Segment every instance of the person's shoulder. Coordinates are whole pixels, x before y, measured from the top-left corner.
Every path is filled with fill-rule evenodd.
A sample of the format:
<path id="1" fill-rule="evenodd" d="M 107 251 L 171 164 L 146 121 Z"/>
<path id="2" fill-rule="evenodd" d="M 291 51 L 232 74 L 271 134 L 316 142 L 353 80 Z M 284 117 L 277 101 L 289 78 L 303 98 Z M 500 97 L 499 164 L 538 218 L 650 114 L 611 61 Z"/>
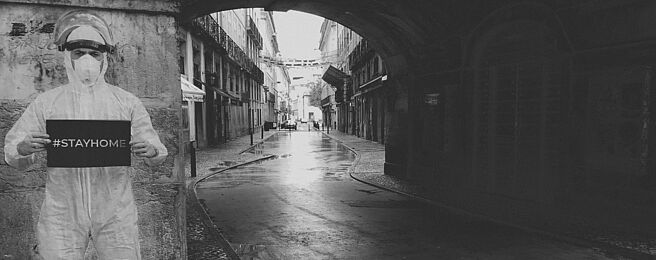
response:
<path id="1" fill-rule="evenodd" d="M 107 88 L 122 104 L 132 108 L 136 107 L 143 106 L 142 102 L 141 101 L 137 96 L 130 92 L 120 87 L 109 84 L 107 84 Z"/>
<path id="2" fill-rule="evenodd" d="M 37 95 L 34 101 L 35 102 L 42 102 L 55 99 L 56 97 L 60 95 L 64 92 L 67 85 L 62 85 L 64 86 L 59 86 L 45 91 Z"/>
<path id="3" fill-rule="evenodd" d="M 121 98 L 122 99 L 128 100 L 133 102 L 139 100 L 139 98 L 137 97 L 132 93 L 124 89 L 114 85 L 108 84 L 107 83 L 107 88 L 116 96 Z"/>
<path id="4" fill-rule="evenodd" d="M 136 97 L 132 93 L 126 90 L 114 85 L 108 84 L 106 84 L 107 88 L 112 92 L 119 95 L 127 97 Z"/>

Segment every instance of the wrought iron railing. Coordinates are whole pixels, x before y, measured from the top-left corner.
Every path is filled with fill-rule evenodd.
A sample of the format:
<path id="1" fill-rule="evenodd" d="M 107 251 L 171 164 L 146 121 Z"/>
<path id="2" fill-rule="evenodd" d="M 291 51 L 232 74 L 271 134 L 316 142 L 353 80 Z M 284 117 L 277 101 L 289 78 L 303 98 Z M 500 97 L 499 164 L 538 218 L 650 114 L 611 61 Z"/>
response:
<path id="1" fill-rule="evenodd" d="M 245 69 L 258 83 L 263 84 L 264 82 L 264 73 L 259 68 L 231 38 L 210 15 L 206 15 L 197 18 L 192 21 L 192 30 L 201 37 L 213 43 L 217 47 L 221 48 L 227 55 L 231 59 L 241 67 Z M 261 37 L 256 27 L 251 26 L 249 30 L 256 30 L 250 33 L 257 33 L 258 38 L 260 45 L 262 42 Z"/>
<path id="2" fill-rule="evenodd" d="M 247 29 L 247 33 L 251 38 L 254 42 L 260 51 L 261 50 L 263 49 L 263 41 L 255 22 L 253 20 L 249 15 L 248 20 L 249 20 Z"/>

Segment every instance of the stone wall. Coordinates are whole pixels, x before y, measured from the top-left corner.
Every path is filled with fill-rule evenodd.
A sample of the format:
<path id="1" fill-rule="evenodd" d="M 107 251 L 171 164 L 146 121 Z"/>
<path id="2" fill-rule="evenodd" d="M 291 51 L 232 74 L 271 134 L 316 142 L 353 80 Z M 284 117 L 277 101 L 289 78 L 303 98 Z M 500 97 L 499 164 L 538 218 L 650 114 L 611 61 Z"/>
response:
<path id="1" fill-rule="evenodd" d="M 169 156 L 161 166 L 150 168 L 134 157 L 133 189 L 138 206 L 141 248 L 143 259 L 182 259 L 186 257 L 184 199 L 185 199 L 183 161 L 177 150 L 182 146 L 179 139 L 181 98 L 177 63 L 178 49 L 175 37 L 177 26 L 174 14 L 178 12 L 178 1 L 139 1 L 138 5 L 133 1 L 113 1 L 109 4 L 86 1 L 4 1 L 0 2 L 0 137 L 0 146 L 4 146 L 4 137 L 25 108 L 39 94 L 67 83 L 66 72 L 63 63 L 63 56 L 52 43 L 54 23 L 61 14 L 72 9 L 87 8 L 101 15 L 109 24 L 117 44 L 117 53 L 110 57 L 109 68 L 106 75 L 107 81 L 133 93 L 141 99 L 151 116 L 153 125 L 169 152 Z M 39 162 L 24 172 L 20 172 L 7 165 L 4 161 L 0 162 L 0 247 L 3 259 L 29 259 L 32 255 L 32 249 L 36 243 L 35 230 L 43 197 L 46 174 L 44 157 Z M 94 259 L 93 253 L 86 257 Z"/>
<path id="2" fill-rule="evenodd" d="M 563 7 L 552 3 L 543 4 L 518 1 L 523 3 L 507 4 L 497 3 L 472 9 L 478 15 L 451 19 L 454 31 L 438 44 L 427 45 L 425 58 L 413 62 L 413 81 L 404 81 L 409 94 L 407 164 L 406 177 L 428 186 L 442 202 L 501 220 L 580 236 L 589 232 L 627 234 L 652 241 L 656 230 L 651 223 L 655 215 L 656 187 L 654 139 L 656 135 L 653 96 L 656 90 L 653 78 L 655 22 L 650 18 L 656 11 L 656 4 L 649 1 L 582 1 L 586 4 Z M 433 107 L 423 101 L 426 94 L 440 93 L 440 105 Z M 387 145 L 387 164 L 403 156 Z M 450 8 L 452 13 L 467 9 L 464 5 Z"/>

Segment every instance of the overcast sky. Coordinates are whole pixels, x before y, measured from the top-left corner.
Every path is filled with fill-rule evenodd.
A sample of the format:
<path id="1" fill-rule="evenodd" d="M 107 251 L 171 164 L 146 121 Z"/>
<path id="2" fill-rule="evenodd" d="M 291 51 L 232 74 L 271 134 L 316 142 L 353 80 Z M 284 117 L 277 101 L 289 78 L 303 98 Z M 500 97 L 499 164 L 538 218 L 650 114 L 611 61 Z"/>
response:
<path id="1" fill-rule="evenodd" d="M 275 23 L 279 48 L 284 58 L 315 58 L 319 56 L 318 48 L 320 37 L 320 28 L 324 18 L 314 15 L 296 11 L 290 11 L 286 12 L 274 12 L 274 21 Z"/>

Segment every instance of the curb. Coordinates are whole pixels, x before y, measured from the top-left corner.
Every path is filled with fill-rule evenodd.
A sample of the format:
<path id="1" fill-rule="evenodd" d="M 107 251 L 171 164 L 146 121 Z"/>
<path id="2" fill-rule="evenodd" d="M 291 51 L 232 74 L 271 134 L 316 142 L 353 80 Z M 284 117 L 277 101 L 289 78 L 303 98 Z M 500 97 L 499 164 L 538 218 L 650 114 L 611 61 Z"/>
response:
<path id="1" fill-rule="evenodd" d="M 219 238 L 221 246 L 225 251 L 226 255 L 231 259 L 236 260 L 240 259 L 234 248 L 233 248 L 217 226 L 213 223 L 210 216 L 208 211 L 200 202 L 198 198 L 197 193 L 196 187 L 198 183 L 206 179 L 214 176 L 223 172 L 239 167 L 257 162 L 270 159 L 276 156 L 274 155 L 268 155 L 263 157 L 248 161 L 239 164 L 233 165 L 228 167 L 208 174 L 204 176 L 193 179 L 187 186 L 187 191 L 191 190 L 191 198 L 196 205 L 200 208 L 204 217 L 203 220 L 204 224 L 210 228 Z M 240 154 L 264 142 L 273 136 L 278 135 L 275 133 L 260 141 L 237 153 Z"/>
<path id="2" fill-rule="evenodd" d="M 278 132 L 276 132 L 257 142 L 252 145 L 251 145 L 245 149 L 242 150 L 235 154 L 241 154 L 253 148 L 254 147 L 263 143 L 272 137 L 278 134 Z"/>
<path id="3" fill-rule="evenodd" d="M 357 156 L 348 170 L 349 176 L 355 180 L 368 185 L 384 190 L 406 196 L 433 206 L 445 209 L 453 213 L 484 220 L 500 225 L 511 227 L 530 233 L 542 235 L 557 240 L 580 246 L 598 249 L 602 248 L 609 253 L 615 254 L 633 259 L 655 259 L 656 256 L 642 252 L 620 247 L 610 244 L 567 236 L 562 235 L 544 230 L 529 227 L 515 224 L 465 210 L 453 207 L 427 198 L 381 186 L 364 180 L 354 176 L 354 170 L 361 158 L 360 154 L 353 148 L 347 145 L 341 140 L 323 132 L 321 133 L 336 141 L 348 149 Z"/>

